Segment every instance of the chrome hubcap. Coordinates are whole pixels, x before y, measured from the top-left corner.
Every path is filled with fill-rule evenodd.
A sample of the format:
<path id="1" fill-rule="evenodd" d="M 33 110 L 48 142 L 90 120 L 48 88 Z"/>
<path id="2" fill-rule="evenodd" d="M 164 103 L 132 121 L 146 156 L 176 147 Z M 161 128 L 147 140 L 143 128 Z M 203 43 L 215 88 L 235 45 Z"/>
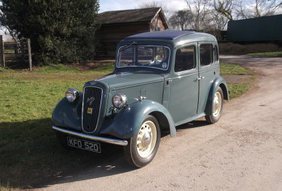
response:
<path id="1" fill-rule="evenodd" d="M 145 132 L 142 138 L 141 143 L 143 148 L 147 148 L 149 145 L 151 141 L 151 134 L 149 132 Z"/>
<path id="2" fill-rule="evenodd" d="M 213 106 L 213 115 L 214 117 L 218 117 L 220 115 L 222 107 L 222 96 L 220 92 L 216 92 L 215 97 L 214 95 Z"/>
<path id="3" fill-rule="evenodd" d="M 145 158 L 149 157 L 150 155 L 153 151 L 155 147 L 157 138 L 157 132 L 155 124 L 151 121 L 145 121 L 142 125 L 138 133 L 137 137 L 137 141 L 136 145 L 137 147 L 137 151 L 140 156 L 140 157 Z"/>

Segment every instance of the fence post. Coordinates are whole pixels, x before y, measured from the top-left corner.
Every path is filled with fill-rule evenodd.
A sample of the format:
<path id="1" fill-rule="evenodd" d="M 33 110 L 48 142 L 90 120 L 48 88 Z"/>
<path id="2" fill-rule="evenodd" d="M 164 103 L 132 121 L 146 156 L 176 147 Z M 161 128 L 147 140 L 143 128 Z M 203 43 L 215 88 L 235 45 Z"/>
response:
<path id="1" fill-rule="evenodd" d="M 29 70 L 32 71 L 32 61 L 31 46 L 30 39 L 27 39 L 28 50 L 28 54 L 29 66 Z"/>
<path id="2" fill-rule="evenodd" d="M 2 63 L 0 63 L 5 69 L 5 59 L 4 48 L 4 44 L 3 37 L 4 36 L 0 35 L 0 62 Z"/>

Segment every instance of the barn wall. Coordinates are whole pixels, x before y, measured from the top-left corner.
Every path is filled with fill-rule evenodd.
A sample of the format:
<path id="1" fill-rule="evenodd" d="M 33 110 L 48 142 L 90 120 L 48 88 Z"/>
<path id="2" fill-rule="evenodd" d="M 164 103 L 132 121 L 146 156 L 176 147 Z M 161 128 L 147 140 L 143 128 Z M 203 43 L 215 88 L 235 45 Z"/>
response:
<path id="1" fill-rule="evenodd" d="M 137 33 L 146 32 L 150 31 L 149 23 L 123 23 L 119 24 L 110 24 L 102 25 L 100 29 L 96 32 L 97 44 L 96 59 L 109 58 L 113 58 L 115 57 L 115 53 L 116 47 L 119 42 L 126 37 Z"/>
<path id="2" fill-rule="evenodd" d="M 153 31 L 161 31 L 167 29 L 164 24 L 160 16 L 159 15 L 151 22 L 150 26 L 150 30 Z"/>
<path id="3" fill-rule="evenodd" d="M 229 21 L 228 26 L 227 37 L 229 41 L 234 42 L 261 42 L 278 41 L 282 42 L 282 37 L 281 33 L 282 29 L 282 15 L 274 15 L 276 16 L 271 16 L 249 19 L 233 21 Z"/>

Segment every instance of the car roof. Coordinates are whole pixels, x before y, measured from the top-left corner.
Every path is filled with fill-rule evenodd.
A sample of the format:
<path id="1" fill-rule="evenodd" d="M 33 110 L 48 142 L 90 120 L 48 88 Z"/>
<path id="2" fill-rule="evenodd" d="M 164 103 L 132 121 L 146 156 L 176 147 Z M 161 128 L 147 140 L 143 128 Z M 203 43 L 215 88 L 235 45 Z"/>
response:
<path id="1" fill-rule="evenodd" d="M 202 33 L 193 31 L 186 31 L 170 30 L 166 30 L 164 31 L 146 32 L 133 35 L 125 38 L 124 40 L 165 40 L 172 41 L 176 44 L 180 43 L 179 42 L 184 40 L 185 41 L 216 41 L 216 38 L 212 35 L 206 33 Z"/>

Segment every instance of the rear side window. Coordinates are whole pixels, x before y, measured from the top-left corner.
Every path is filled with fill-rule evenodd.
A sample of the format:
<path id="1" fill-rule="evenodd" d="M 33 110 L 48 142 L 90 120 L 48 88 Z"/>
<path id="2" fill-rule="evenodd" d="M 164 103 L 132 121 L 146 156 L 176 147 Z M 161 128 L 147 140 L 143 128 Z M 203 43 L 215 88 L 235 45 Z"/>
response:
<path id="1" fill-rule="evenodd" d="M 201 66 L 205 66 L 211 64 L 213 61 L 213 45 L 211 44 L 201 44 L 200 47 L 200 64 Z"/>
<path id="2" fill-rule="evenodd" d="M 186 47 L 185 47 L 178 49 L 176 53 L 175 64 L 175 72 L 179 72 L 192 69 L 196 67 L 195 60 L 195 46 L 188 46 Z"/>

